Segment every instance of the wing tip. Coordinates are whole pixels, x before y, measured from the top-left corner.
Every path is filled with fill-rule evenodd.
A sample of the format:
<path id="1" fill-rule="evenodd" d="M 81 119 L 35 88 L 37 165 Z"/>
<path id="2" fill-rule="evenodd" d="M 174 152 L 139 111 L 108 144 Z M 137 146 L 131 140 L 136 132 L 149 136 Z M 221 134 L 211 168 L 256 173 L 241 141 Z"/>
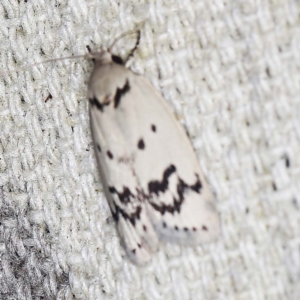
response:
<path id="1" fill-rule="evenodd" d="M 125 248 L 125 249 L 127 256 L 131 262 L 138 266 L 142 266 L 147 264 L 151 258 L 152 256 L 152 252 L 149 251 L 141 246 L 137 246 L 136 248 L 130 249 L 126 247 Z"/>

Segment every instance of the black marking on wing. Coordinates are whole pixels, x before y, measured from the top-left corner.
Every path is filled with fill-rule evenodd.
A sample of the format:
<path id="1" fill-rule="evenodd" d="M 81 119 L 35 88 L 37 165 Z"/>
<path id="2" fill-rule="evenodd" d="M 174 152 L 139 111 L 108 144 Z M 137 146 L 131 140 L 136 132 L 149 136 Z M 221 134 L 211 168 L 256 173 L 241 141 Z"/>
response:
<path id="1" fill-rule="evenodd" d="M 127 220 L 130 221 L 133 226 L 135 226 L 137 220 L 139 220 L 142 209 L 140 205 L 137 206 L 134 212 L 132 212 L 129 214 L 125 212 L 122 208 L 114 203 L 115 205 L 115 212 L 112 212 L 113 217 L 116 222 L 118 222 L 120 215 L 127 221 Z"/>
<path id="2" fill-rule="evenodd" d="M 151 202 L 151 197 L 154 193 L 158 197 L 160 193 L 164 193 L 168 190 L 169 178 L 176 170 L 175 165 L 171 165 L 163 172 L 163 179 L 160 181 L 152 181 L 148 184 L 149 194 L 149 202 L 155 210 L 159 211 L 163 216 L 167 212 L 174 214 L 174 212 L 180 213 L 181 207 L 185 199 L 185 193 L 191 190 L 195 192 L 200 194 L 202 187 L 202 185 L 199 177 L 196 173 L 196 180 L 194 184 L 190 185 L 185 182 L 180 178 L 178 176 L 178 181 L 176 190 L 177 192 L 177 196 L 173 196 L 173 204 L 168 205 L 163 203 L 158 204 L 152 201 Z M 163 226 L 166 227 L 166 225 L 164 222 Z"/>
<path id="3" fill-rule="evenodd" d="M 134 204 L 138 202 L 133 200 L 144 201 L 146 196 L 140 189 L 136 189 L 138 195 L 133 195 L 128 187 L 123 187 L 123 192 L 118 192 L 113 186 L 109 186 L 109 190 L 111 194 L 117 194 L 118 197 L 121 203 L 126 206 L 131 208 L 132 212 L 126 212 L 126 207 L 124 209 L 118 205 L 114 200 L 111 212 L 112 210 L 112 215 L 117 224 L 121 217 L 127 222 L 129 222 L 135 227 L 140 220 L 141 216 L 142 209 L 141 205 L 136 205 Z M 142 247 L 142 243 L 137 243 L 135 248 L 132 248 L 130 251 L 134 254 L 136 254 L 137 249 Z M 144 232 L 147 232 L 147 226 L 141 223 Z M 125 249 L 126 247 L 126 241 L 121 239 L 124 244 L 125 241 Z"/>
<path id="4" fill-rule="evenodd" d="M 103 104 L 95 97 L 89 99 L 90 103 L 92 106 L 96 106 L 96 108 L 102 112 L 103 112 L 104 106 L 110 105 L 109 104 L 109 102 Z"/>
<path id="5" fill-rule="evenodd" d="M 197 193 L 200 193 L 202 186 L 202 185 L 200 181 L 199 177 L 196 173 L 196 181 L 193 185 L 189 185 L 185 183 L 182 179 L 179 178 L 179 181 L 177 185 L 177 190 L 180 202 L 184 200 L 184 194 L 186 190 L 190 189 Z"/>
<path id="6" fill-rule="evenodd" d="M 123 187 L 123 191 L 122 192 L 118 192 L 114 187 L 110 186 L 109 189 L 110 193 L 113 194 L 117 194 L 119 199 L 121 203 L 125 204 L 125 205 L 131 202 L 131 198 L 135 199 L 135 196 L 133 195 L 128 187 Z"/>
<path id="7" fill-rule="evenodd" d="M 175 165 L 171 164 L 164 170 L 160 180 L 153 180 L 148 183 L 148 192 L 135 186 L 135 190 L 131 190 L 129 187 L 123 186 L 122 190 L 118 191 L 114 186 L 109 186 L 108 189 L 114 199 L 112 207 L 111 205 L 113 218 L 117 223 L 122 217 L 126 222 L 130 222 L 135 227 L 141 220 L 141 215 L 143 207 L 142 205 L 147 201 L 153 208 L 155 210 L 159 212 L 163 215 L 167 213 L 173 214 L 176 213 L 180 213 L 183 204 L 186 198 L 186 194 L 193 191 L 194 192 L 200 194 L 202 189 L 202 184 L 199 175 L 195 174 L 196 179 L 194 183 L 189 184 L 179 177 Z M 177 232 L 182 231 L 188 233 L 189 231 L 194 232 L 201 230 L 206 232 L 210 229 L 205 225 L 203 224 L 198 227 L 180 227 L 177 225 L 171 227 L 171 229 Z M 173 203 L 169 204 L 155 201 L 155 198 L 159 198 L 168 193 L 172 193 Z M 176 179 L 176 189 L 171 191 L 169 189 L 169 182 L 173 173 Z M 163 221 L 161 226 L 165 229 L 169 228 L 170 225 Z M 130 250 L 135 254 L 137 249 L 141 247 L 141 244 L 137 244 L 135 248 Z M 140 224 L 146 233 L 147 228 L 144 224 Z"/>
<path id="8" fill-rule="evenodd" d="M 128 92 L 130 91 L 130 87 L 128 79 L 126 79 L 126 81 L 123 87 L 121 88 L 117 88 L 117 89 L 114 100 L 114 108 L 117 108 L 119 106 L 121 98 Z"/>
<path id="9" fill-rule="evenodd" d="M 114 156 L 113 155 L 108 149 L 107 154 L 107 156 L 112 160 Z"/>
<path id="10" fill-rule="evenodd" d="M 156 132 L 156 127 L 153 123 L 151 126 L 151 130 L 154 132 Z"/>
<path id="11" fill-rule="evenodd" d="M 137 145 L 140 150 L 143 150 L 145 148 L 145 144 L 143 139 L 142 138 L 140 139 L 139 140 Z"/>
<path id="12" fill-rule="evenodd" d="M 111 56 L 113 62 L 120 65 L 124 65 L 122 58 L 118 56 L 114 55 Z"/>
<path id="13" fill-rule="evenodd" d="M 100 153 L 101 152 L 101 148 L 98 142 L 97 145 L 97 149 Z"/>
<path id="14" fill-rule="evenodd" d="M 148 190 L 151 197 L 151 194 L 156 194 L 158 197 L 159 193 L 164 193 L 168 188 L 169 181 L 169 177 L 175 172 L 176 172 L 176 167 L 172 164 L 164 171 L 163 176 L 161 181 L 157 180 L 150 181 L 148 185 Z"/>

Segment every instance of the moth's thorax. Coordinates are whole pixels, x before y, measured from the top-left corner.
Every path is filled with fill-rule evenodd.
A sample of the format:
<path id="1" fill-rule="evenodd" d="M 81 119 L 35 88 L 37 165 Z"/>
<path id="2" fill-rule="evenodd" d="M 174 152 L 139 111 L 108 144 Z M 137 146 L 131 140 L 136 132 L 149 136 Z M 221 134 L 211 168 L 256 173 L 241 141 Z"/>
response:
<path id="1" fill-rule="evenodd" d="M 96 60 L 94 66 L 93 70 L 90 77 L 88 85 L 88 99 L 96 98 L 98 102 L 103 103 L 107 103 L 107 100 L 114 96 L 118 88 L 122 88 L 125 84 L 126 80 L 130 75 L 127 69 L 122 65 L 114 63 L 112 60 L 104 60 Z"/>

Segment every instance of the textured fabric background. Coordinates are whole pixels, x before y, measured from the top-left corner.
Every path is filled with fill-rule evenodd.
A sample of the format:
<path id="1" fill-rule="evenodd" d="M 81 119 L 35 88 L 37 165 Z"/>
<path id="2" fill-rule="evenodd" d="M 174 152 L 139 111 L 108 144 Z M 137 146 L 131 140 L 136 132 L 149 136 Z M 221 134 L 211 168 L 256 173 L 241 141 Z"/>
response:
<path id="1" fill-rule="evenodd" d="M 113 0 L 33 1 L 2 0 L 0 4 L 0 238 L 0 299 L 154 299 L 254 299 L 300 299 L 300 142 L 300 4 L 297 0 L 255 1 L 167 0 L 139 1 Z M 83 59 L 59 61 L 35 66 L 30 65 L 48 59 L 86 53 L 86 45 L 93 47 L 110 44 L 120 33 L 140 27 L 142 35 L 140 46 L 130 68 L 147 77 L 163 95 L 187 130 L 216 199 L 222 222 L 222 236 L 214 243 L 195 248 L 161 244 L 160 250 L 146 267 L 138 268 L 127 261 L 115 230 L 96 169 L 89 127 L 86 84 L 92 65 Z M 116 52 L 125 56 L 133 43 L 127 37 L 117 45 Z M 53 98 L 44 103 L 50 92 Z"/>

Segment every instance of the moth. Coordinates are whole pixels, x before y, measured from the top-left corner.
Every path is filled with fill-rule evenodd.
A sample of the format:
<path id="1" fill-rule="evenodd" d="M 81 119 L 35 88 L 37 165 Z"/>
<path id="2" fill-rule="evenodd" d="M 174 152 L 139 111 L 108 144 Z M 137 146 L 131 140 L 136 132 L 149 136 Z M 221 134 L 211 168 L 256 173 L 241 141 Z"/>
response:
<path id="1" fill-rule="evenodd" d="M 146 263 L 157 249 L 160 240 L 164 241 L 190 245 L 195 245 L 213 240 L 218 236 L 220 229 L 219 216 L 215 208 L 213 196 L 201 170 L 195 153 L 185 132 L 173 115 L 171 110 L 163 98 L 145 78 L 126 68 L 122 58 L 111 53 L 114 43 L 109 49 L 89 53 L 89 57 L 94 60 L 94 67 L 88 83 L 88 92 L 90 123 L 95 153 L 105 194 L 109 204 L 122 243 L 128 256 L 133 263 L 140 265 Z M 139 31 L 137 41 L 128 58 L 133 55 L 139 44 L 140 36 Z"/>

